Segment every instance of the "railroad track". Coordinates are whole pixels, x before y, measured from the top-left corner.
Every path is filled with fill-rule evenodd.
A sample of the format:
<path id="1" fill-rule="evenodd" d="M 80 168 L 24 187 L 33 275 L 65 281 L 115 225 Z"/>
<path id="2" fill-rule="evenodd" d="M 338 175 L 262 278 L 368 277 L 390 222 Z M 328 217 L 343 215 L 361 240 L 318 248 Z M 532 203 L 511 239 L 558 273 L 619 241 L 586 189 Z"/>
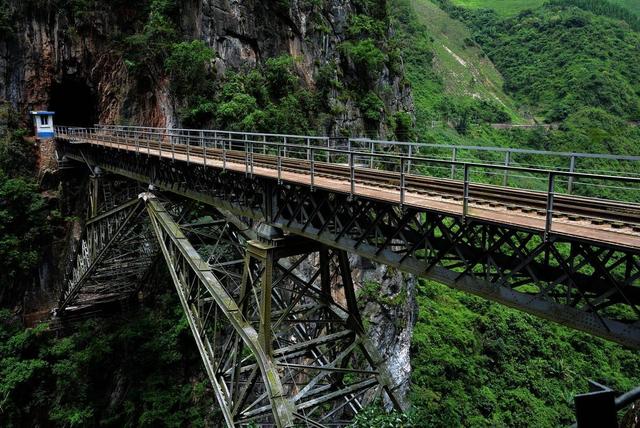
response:
<path id="1" fill-rule="evenodd" d="M 554 218 L 566 218 L 576 221 L 586 221 L 599 225 L 608 225 L 614 228 L 630 227 L 636 232 L 640 232 L 640 205 L 586 197 L 563 195 L 556 195 L 554 202 Z M 546 215 L 547 193 L 486 184 L 473 183 L 469 188 L 470 203 L 504 208 L 542 216 Z M 405 174 L 405 188 L 409 192 L 456 201 L 463 201 L 463 181 L 410 174 Z M 125 145 L 142 153 L 148 150 L 156 150 L 197 157 L 203 157 L 205 153 L 204 147 L 153 141 L 131 139 L 124 143 L 122 138 L 93 135 L 92 140 L 102 143 Z M 400 172 L 375 169 L 360 164 L 354 171 L 354 176 L 357 183 L 391 189 L 398 189 L 400 184 Z M 248 159 L 253 162 L 253 166 L 274 169 L 278 168 L 276 156 L 262 153 L 248 153 L 243 150 L 230 149 L 224 154 L 227 162 L 245 164 Z M 313 167 L 315 176 L 345 180 L 350 180 L 351 170 L 347 164 L 332 164 L 316 160 Z M 310 174 L 311 162 L 305 158 L 282 157 L 280 166 L 282 171 L 305 174 Z M 223 159 L 223 150 L 218 148 L 206 148 L 207 158 Z M 307 147 L 300 147 L 298 152 L 306 154 Z M 295 153 L 297 149 L 290 149 L 289 153 Z M 369 153 L 362 153 L 362 157 L 367 157 Z M 322 148 L 313 148 L 318 152 Z"/>

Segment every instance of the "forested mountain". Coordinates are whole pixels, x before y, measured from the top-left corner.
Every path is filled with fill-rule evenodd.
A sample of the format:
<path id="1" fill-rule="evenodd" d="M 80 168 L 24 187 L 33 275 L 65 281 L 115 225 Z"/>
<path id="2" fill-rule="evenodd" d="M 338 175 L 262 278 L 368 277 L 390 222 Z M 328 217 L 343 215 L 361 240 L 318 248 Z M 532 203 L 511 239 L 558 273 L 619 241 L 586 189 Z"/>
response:
<path id="1" fill-rule="evenodd" d="M 407 72 L 414 93 L 418 141 L 556 149 L 557 150 L 640 154 L 640 132 L 626 122 L 636 119 L 639 97 L 637 73 L 640 62 L 640 35 L 610 11 L 584 7 L 587 2 L 560 1 L 543 7 L 532 2 L 520 2 L 521 9 L 508 11 L 503 8 L 518 7 L 518 2 L 454 2 L 474 6 L 464 9 L 446 1 L 395 0 L 395 16 Z M 412 394 L 414 417 L 425 426 L 450 426 L 551 427 L 569 425 L 573 418 L 573 395 L 587 389 L 587 377 L 624 390 L 639 384 L 638 358 L 633 352 L 473 297 L 450 291 L 439 285 L 423 282 L 418 289 L 419 314 L 412 345 Z M 514 121 L 530 119 L 560 123 L 558 131 L 500 131 L 490 128 L 487 123 L 508 118 Z M 472 74 L 474 70 L 486 71 L 471 82 L 453 89 L 448 85 L 451 75 Z M 453 128 L 433 129 L 431 122 L 448 121 Z M 442 13 L 450 15 L 443 38 Z M 494 89 L 496 82 L 504 82 L 498 92 Z"/>
<path id="2" fill-rule="evenodd" d="M 637 120 L 640 116 L 640 83 L 636 77 L 640 71 L 640 34 L 630 29 L 627 24 L 574 7 L 571 2 L 566 6 L 557 6 L 565 2 L 554 2 L 535 11 L 523 12 L 512 18 L 501 18 L 492 11 L 468 11 L 451 7 L 443 3 L 453 16 L 466 22 L 473 31 L 474 41 L 481 46 L 505 77 L 505 90 L 514 95 L 519 103 L 533 106 L 543 119 L 550 122 L 565 120 L 570 113 L 586 108 L 597 108 L 625 120 Z"/>
<path id="3" fill-rule="evenodd" d="M 610 14 L 618 15 L 619 18 L 628 17 L 630 11 L 631 14 L 640 15 L 640 4 L 635 0 L 557 0 L 517 0 L 453 0 L 454 4 L 472 9 L 490 9 L 504 16 L 514 15 L 524 10 L 537 8 L 551 2 L 563 5 L 578 5 L 581 7 L 598 9 L 600 13 L 605 15 Z"/>

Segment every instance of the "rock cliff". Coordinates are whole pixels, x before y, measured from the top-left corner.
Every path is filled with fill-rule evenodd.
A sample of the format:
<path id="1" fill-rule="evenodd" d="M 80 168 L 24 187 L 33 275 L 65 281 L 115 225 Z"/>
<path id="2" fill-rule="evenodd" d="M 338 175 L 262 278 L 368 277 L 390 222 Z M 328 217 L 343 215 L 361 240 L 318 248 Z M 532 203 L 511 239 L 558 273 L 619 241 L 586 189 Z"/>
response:
<path id="1" fill-rule="evenodd" d="M 162 126 L 180 126 L 167 77 L 160 66 L 143 78 L 135 75 L 122 52 L 123 43 L 144 26 L 148 7 L 158 1 L 149 0 L 104 2 L 51 0 L 44 2 L 4 0 L 12 20 L 9 30 L 0 36 L 0 100 L 6 100 L 25 117 L 29 109 L 46 108 L 59 109 L 58 121 L 86 125 L 96 122 L 109 123 L 123 122 Z M 367 11 L 355 0 L 331 0 L 315 1 L 301 0 L 279 1 L 182 0 L 176 2 L 175 13 L 180 39 L 201 39 L 215 51 L 215 57 L 211 65 L 220 77 L 230 70 L 241 70 L 256 66 L 269 58 L 284 54 L 295 56 L 298 72 L 309 88 L 314 88 L 321 68 L 328 64 L 337 64 L 334 79 L 345 82 L 345 91 L 332 89 L 327 101 L 331 108 L 329 124 L 320 133 L 361 135 L 365 132 L 385 135 L 389 133 L 390 117 L 398 111 L 412 112 L 412 98 L 400 72 L 391 70 L 389 59 L 377 73 L 370 86 L 383 102 L 379 117 L 367 118 L 358 102 L 349 93 L 349 83 L 359 79 L 358 71 L 339 48 L 350 36 L 350 18 Z"/>

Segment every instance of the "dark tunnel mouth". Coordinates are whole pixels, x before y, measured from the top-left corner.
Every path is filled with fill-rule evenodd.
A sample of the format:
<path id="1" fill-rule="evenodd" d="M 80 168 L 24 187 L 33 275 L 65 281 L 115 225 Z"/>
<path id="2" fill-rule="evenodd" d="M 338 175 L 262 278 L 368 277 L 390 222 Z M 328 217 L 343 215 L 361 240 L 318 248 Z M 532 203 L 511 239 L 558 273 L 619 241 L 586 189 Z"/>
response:
<path id="1" fill-rule="evenodd" d="M 96 95 L 88 83 L 79 78 L 71 76 L 65 76 L 62 80 L 54 83 L 51 89 L 49 109 L 55 112 L 54 122 L 56 125 L 88 127 L 93 126 L 98 121 L 97 103 L 97 99 Z"/>

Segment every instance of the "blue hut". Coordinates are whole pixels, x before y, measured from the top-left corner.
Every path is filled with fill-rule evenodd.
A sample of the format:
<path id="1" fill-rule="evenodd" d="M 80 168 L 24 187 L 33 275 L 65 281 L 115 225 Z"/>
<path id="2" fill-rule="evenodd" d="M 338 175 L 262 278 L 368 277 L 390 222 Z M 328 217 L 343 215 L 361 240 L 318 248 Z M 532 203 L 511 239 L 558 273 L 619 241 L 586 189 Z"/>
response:
<path id="1" fill-rule="evenodd" d="M 53 117 L 55 114 L 55 112 L 45 111 L 32 111 L 31 114 L 34 119 L 34 123 L 36 131 L 36 137 L 40 139 L 49 139 L 54 137 Z"/>

